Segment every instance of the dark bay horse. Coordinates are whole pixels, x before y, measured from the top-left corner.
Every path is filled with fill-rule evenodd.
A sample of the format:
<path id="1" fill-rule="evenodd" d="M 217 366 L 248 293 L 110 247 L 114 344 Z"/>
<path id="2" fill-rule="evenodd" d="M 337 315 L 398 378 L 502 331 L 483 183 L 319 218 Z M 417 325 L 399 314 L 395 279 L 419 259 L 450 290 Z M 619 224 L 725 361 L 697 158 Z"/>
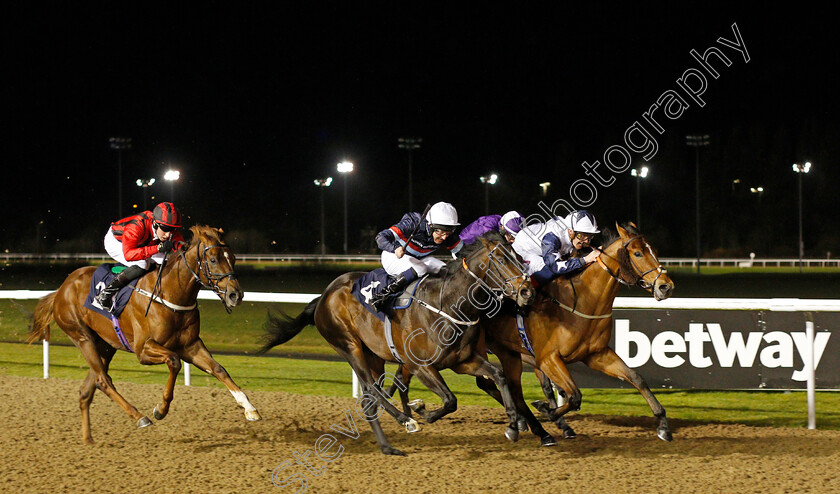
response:
<path id="1" fill-rule="evenodd" d="M 557 278 L 538 291 L 525 319 L 525 326 L 534 352 L 534 356 L 525 348 L 516 325 L 515 317 L 509 314 L 501 314 L 495 318 L 482 320 L 486 346 L 499 358 L 519 412 L 546 446 L 545 432 L 523 400 L 521 384 L 522 361 L 533 365 L 549 402 L 540 407 L 563 432 L 565 437 L 574 437 L 575 433 L 562 417 L 567 411 L 580 409 L 581 395 L 568 370 L 567 364 L 581 361 L 593 369 L 631 383 L 644 397 L 659 421 L 658 436 L 667 442 L 672 439 L 664 410 L 640 375 L 628 367 L 609 346 L 612 330 L 612 307 L 620 285 L 638 286 L 652 293 L 657 300 L 668 298 L 673 292 L 674 284 L 658 261 L 655 251 L 631 223 L 624 228 L 617 224 L 619 236 L 602 251 L 596 266 L 591 266 L 574 276 Z M 479 376 L 476 381 L 479 387 L 498 400 L 502 398 L 493 383 Z M 547 375 L 561 389 L 567 398 L 563 406 L 557 407 Z M 405 369 L 399 369 L 401 382 L 406 384 L 412 375 Z M 423 405 L 417 400 L 410 404 L 415 410 Z M 401 390 L 402 403 L 407 403 L 407 395 Z"/>
<path id="2" fill-rule="evenodd" d="M 160 421 L 167 415 L 182 360 L 216 377 L 228 388 L 239 405 L 244 407 L 247 420 L 260 420 L 260 415 L 222 366 L 215 361 L 199 336 L 199 313 L 196 302 L 201 286 L 209 288 L 219 296 L 228 312 L 241 303 L 243 292 L 234 273 L 235 258 L 231 250 L 222 240 L 222 230 L 203 226 L 195 226 L 190 229 L 193 235 L 190 245 L 181 249 L 161 270 L 158 296 L 145 315 L 151 294 L 158 280 L 157 271 L 144 275 L 137 284 L 137 289 L 145 291 L 133 295 L 118 320 L 129 348 L 120 341 L 110 320 L 84 306 L 95 267 L 83 267 L 70 274 L 57 291 L 42 298 L 37 305 L 28 338 L 30 343 L 42 338 L 48 341 L 50 336 L 50 323 L 54 321 L 81 352 L 91 369 L 80 388 L 80 406 L 82 418 L 82 438 L 85 443 L 93 443 L 90 428 L 89 408 L 96 388 L 105 393 L 143 428 L 153 423 L 118 393 L 108 373 L 108 367 L 117 350 L 133 351 L 142 365 L 167 364 L 169 376 L 161 403 L 155 406 L 153 416 Z"/>
<path id="3" fill-rule="evenodd" d="M 394 407 L 382 390 L 385 362 L 400 362 L 443 401 L 443 406 L 426 417 L 429 423 L 457 409 L 457 401 L 438 371 L 450 368 L 458 373 L 482 376 L 491 380 L 499 387 L 509 420 L 506 436 L 511 440 L 517 440 L 516 415 L 513 400 L 502 372 L 486 360 L 483 349 L 479 352 L 477 347 L 481 333 L 477 324 L 482 314 L 506 297 L 521 305 L 529 304 L 533 297 L 533 291 L 516 255 L 501 236 L 489 234 L 463 249 L 464 256 L 448 263 L 441 276 L 427 278 L 414 295 L 416 300 L 408 309 L 397 311 L 392 317 L 390 334 L 386 334 L 383 322 L 365 309 L 351 293 L 354 281 L 364 274 L 360 272 L 347 273 L 334 280 L 320 297 L 310 302 L 301 314 L 294 319 L 282 313 L 278 316 L 270 316 L 266 326 L 268 337 L 263 352 L 289 340 L 313 323 L 325 339 L 353 368 L 375 412 L 387 411 L 411 433 L 420 429 L 415 421 Z M 405 454 L 389 444 L 375 415 L 366 414 L 367 419 L 384 454 Z"/>

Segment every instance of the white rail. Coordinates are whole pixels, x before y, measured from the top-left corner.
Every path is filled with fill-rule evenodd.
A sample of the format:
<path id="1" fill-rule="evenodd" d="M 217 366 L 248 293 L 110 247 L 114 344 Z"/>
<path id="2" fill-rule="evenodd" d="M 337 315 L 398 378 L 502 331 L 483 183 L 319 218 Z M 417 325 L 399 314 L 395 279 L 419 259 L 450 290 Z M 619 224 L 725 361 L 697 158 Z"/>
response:
<path id="1" fill-rule="evenodd" d="M 334 263 L 374 263 L 380 260 L 380 255 L 313 255 L 291 254 L 237 254 L 237 260 L 244 262 L 271 262 Z M 774 258 L 760 259 L 738 258 L 700 258 L 700 267 L 737 267 L 741 268 L 798 267 L 800 261 L 796 258 Z M 55 261 L 62 260 L 92 262 L 110 262 L 111 258 L 107 254 L 99 253 L 52 253 L 46 254 L 24 253 L 0 253 L 0 261 Z M 802 259 L 802 267 L 835 268 L 840 268 L 840 259 L 812 259 Z M 698 262 L 697 258 L 660 258 L 661 263 L 667 267 L 696 267 Z"/>

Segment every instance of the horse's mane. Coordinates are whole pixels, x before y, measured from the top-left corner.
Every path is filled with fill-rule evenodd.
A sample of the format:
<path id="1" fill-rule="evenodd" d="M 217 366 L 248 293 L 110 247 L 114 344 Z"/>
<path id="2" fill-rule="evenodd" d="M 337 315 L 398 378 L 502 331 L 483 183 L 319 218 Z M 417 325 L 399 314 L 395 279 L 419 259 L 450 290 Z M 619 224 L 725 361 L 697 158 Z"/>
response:
<path id="1" fill-rule="evenodd" d="M 192 236 L 189 246 L 190 248 L 199 242 L 210 245 L 223 244 L 222 236 L 224 232 L 222 229 L 218 229 L 205 225 L 195 225 L 189 228 Z"/>
<path id="2" fill-rule="evenodd" d="M 603 238 L 603 242 L 602 246 L 605 248 L 621 238 L 619 234 L 608 228 L 605 228 L 602 233 Z M 624 223 L 620 226 L 633 236 L 641 235 L 640 231 L 630 223 Z"/>
<path id="3" fill-rule="evenodd" d="M 468 258 L 469 256 L 483 248 L 483 244 L 477 239 L 474 242 L 468 245 L 464 245 L 461 250 L 457 253 L 458 258 L 450 261 L 448 263 L 447 269 L 451 270 L 453 264 L 460 264 L 462 260 Z M 498 231 L 491 230 L 481 235 L 482 238 L 492 242 L 507 244 L 505 239 Z"/>

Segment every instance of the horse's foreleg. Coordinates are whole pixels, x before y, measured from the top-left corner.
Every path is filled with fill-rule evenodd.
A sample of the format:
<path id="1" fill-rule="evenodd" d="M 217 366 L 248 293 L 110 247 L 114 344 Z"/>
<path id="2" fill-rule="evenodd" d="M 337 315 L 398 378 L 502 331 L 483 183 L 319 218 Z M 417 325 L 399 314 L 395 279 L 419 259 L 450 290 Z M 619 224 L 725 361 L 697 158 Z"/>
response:
<path id="1" fill-rule="evenodd" d="M 665 410 L 654 395 L 642 377 L 634 370 L 628 367 L 618 355 L 611 348 L 607 347 L 599 353 L 589 356 L 584 362 L 591 368 L 602 372 L 610 376 L 629 382 L 640 392 L 647 402 L 653 413 L 659 420 L 657 431 L 658 437 L 666 441 L 672 441 L 673 437 L 668 424 Z"/>
<path id="2" fill-rule="evenodd" d="M 245 411 L 245 416 L 248 421 L 256 421 L 262 419 L 256 408 L 252 405 L 245 394 L 235 383 L 224 368 L 217 362 L 213 358 L 201 339 L 197 339 L 194 343 L 186 347 L 181 357 L 184 361 L 192 364 L 201 370 L 215 377 L 226 386 L 236 401 Z"/>
<path id="3" fill-rule="evenodd" d="M 164 419 L 168 413 L 171 402 L 174 396 L 174 389 L 181 366 L 181 358 L 174 352 L 151 340 L 147 340 L 136 349 L 136 355 L 139 362 L 144 365 L 155 365 L 165 363 L 169 370 L 169 376 L 163 394 L 161 403 L 155 406 L 153 412 L 153 416 L 158 420 Z"/>
<path id="4" fill-rule="evenodd" d="M 582 396 L 580 391 L 572 378 L 566 365 L 558 353 L 552 353 L 549 356 L 538 362 L 538 369 L 545 373 L 548 378 L 565 392 L 567 399 L 562 405 L 550 411 L 549 418 L 556 423 L 563 415 L 569 411 L 575 411 L 580 409 Z"/>
<path id="5" fill-rule="evenodd" d="M 558 403 L 555 397 L 555 391 L 552 383 L 548 377 L 536 367 L 534 370 L 547 401 L 536 400 L 532 404 L 536 409 L 545 414 L 549 418 L 552 410 L 558 408 Z M 566 423 L 565 418 L 561 416 L 554 420 L 556 426 L 562 431 L 564 438 L 571 439 L 576 437 L 576 432 Z M 561 392 L 564 396 L 566 392 Z"/>
<path id="6" fill-rule="evenodd" d="M 521 383 L 522 365 L 523 360 L 518 353 L 496 348 L 493 350 L 501 362 L 503 371 L 509 386 L 518 412 L 520 416 L 518 423 L 520 431 L 524 430 L 519 423 L 523 418 L 530 427 L 533 434 L 540 438 L 541 445 L 546 446 L 552 446 L 556 444 L 555 439 L 545 430 L 529 408 L 524 399 Z"/>
<path id="7" fill-rule="evenodd" d="M 503 371 L 489 363 L 485 358 L 475 353 L 472 359 L 451 368 L 457 373 L 484 377 L 493 381 L 500 391 L 505 410 L 509 419 L 509 424 L 505 434 L 508 439 L 513 442 L 517 441 L 519 432 L 517 422 L 518 418 L 515 401 Z"/>

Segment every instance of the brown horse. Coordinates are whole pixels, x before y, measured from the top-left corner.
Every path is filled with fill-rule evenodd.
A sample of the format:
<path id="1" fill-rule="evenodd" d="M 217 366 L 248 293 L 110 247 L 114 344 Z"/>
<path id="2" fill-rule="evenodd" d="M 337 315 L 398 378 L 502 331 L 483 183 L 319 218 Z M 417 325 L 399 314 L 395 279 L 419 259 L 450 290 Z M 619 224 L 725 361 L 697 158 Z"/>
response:
<path id="1" fill-rule="evenodd" d="M 222 230 L 203 226 L 195 226 L 190 229 L 193 235 L 190 245 L 178 251 L 178 255 L 165 264 L 160 272 L 159 291 L 146 316 L 149 299 L 158 280 L 158 272 L 147 274 L 137 283 L 137 290 L 118 319 L 129 348 L 122 344 L 110 320 L 83 306 L 89 291 L 94 267 L 83 267 L 70 274 L 57 291 L 42 298 L 37 304 L 28 339 L 30 343 L 42 338 L 49 341 L 50 323 L 54 321 L 69 337 L 87 361 L 90 370 L 80 389 L 80 406 L 82 418 L 82 438 L 85 443 L 93 443 L 90 428 L 89 408 L 96 389 L 102 390 L 143 428 L 153 423 L 118 393 L 108 373 L 108 367 L 117 350 L 133 351 L 142 365 L 167 364 L 170 373 L 161 403 L 155 406 L 153 414 L 158 421 L 167 415 L 182 360 L 216 377 L 228 388 L 239 405 L 244 407 L 247 420 L 260 420 L 260 415 L 221 365 L 214 360 L 199 336 L 199 313 L 196 302 L 201 286 L 209 288 L 219 296 L 228 312 L 242 301 L 243 293 L 234 272 L 235 256 L 221 238 Z"/>
<path id="2" fill-rule="evenodd" d="M 346 273 L 334 280 L 319 298 L 313 300 L 297 318 L 293 319 L 281 313 L 280 317 L 270 316 L 267 325 L 269 339 L 263 351 L 290 340 L 307 326 L 314 324 L 325 339 L 352 367 L 361 382 L 370 403 L 363 407 L 377 412 L 384 409 L 411 433 L 420 429 L 415 421 L 395 408 L 382 391 L 385 362 L 400 362 L 443 400 L 443 406 L 427 415 L 426 420 L 430 423 L 457 409 L 457 401 L 439 373 L 440 369 L 451 369 L 458 373 L 483 376 L 492 380 L 499 386 L 509 420 L 506 436 L 514 442 L 518 437 L 516 408 L 502 372 L 486 360 L 483 349 L 477 352 L 480 335 L 478 321 L 483 313 L 500 304 L 501 297 L 512 299 L 520 305 L 529 304 L 533 297 L 533 292 L 516 256 L 501 236 L 489 234 L 463 250 L 464 257 L 449 262 L 442 276 L 428 278 L 418 289 L 414 296 L 416 300 L 411 306 L 392 315 L 390 335 L 385 334 L 385 325 L 375 316 L 366 310 L 351 293 L 354 281 L 365 273 Z M 384 454 L 404 454 L 389 444 L 375 415 L 365 414 Z"/>
<path id="3" fill-rule="evenodd" d="M 612 307 L 620 285 L 638 286 L 652 293 L 657 300 L 669 298 L 675 285 L 659 263 L 655 251 L 631 223 L 624 228 L 616 224 L 620 236 L 603 249 L 597 266 L 591 266 L 574 276 L 557 278 L 538 291 L 525 319 L 525 325 L 534 353 L 530 354 L 523 344 L 513 316 L 503 315 L 482 321 L 487 346 L 500 360 L 519 411 L 538 437 L 543 437 L 544 431 L 525 403 L 521 386 L 522 361 L 533 365 L 549 402 L 547 406 L 542 402 L 538 408 L 550 417 L 569 439 L 576 435 L 562 417 L 567 411 L 580 409 L 581 395 L 568 370 L 567 364 L 581 361 L 593 369 L 631 383 L 645 397 L 655 416 L 659 419 L 658 436 L 667 441 L 672 440 L 665 411 L 640 375 L 628 367 L 609 346 L 612 330 Z M 493 383 L 479 376 L 476 381 L 479 387 L 498 400 L 500 395 Z M 555 404 L 551 384 L 546 375 L 561 389 L 567 400 L 560 408 Z M 405 368 L 397 371 L 403 383 L 407 383 L 411 376 Z M 417 400 L 411 403 L 413 409 L 422 408 L 422 404 Z M 407 403 L 407 396 L 401 392 L 403 403 Z M 520 422 L 519 430 L 526 430 Z"/>
<path id="4" fill-rule="evenodd" d="M 662 440 L 672 441 L 665 411 L 641 376 L 626 365 L 609 345 L 613 326 L 612 317 L 613 304 L 620 285 L 638 286 L 650 292 L 657 301 L 671 296 L 675 285 L 660 264 L 654 249 L 632 223 L 623 227 L 617 224 L 619 236 L 603 250 L 597 266 L 591 266 L 575 276 L 555 279 L 540 291 L 525 320 L 525 325 L 534 353 L 533 358 L 524 347 L 513 317 L 499 317 L 483 322 L 487 347 L 499 356 L 518 404 L 522 405 L 521 394 L 521 354 L 554 383 L 562 390 L 566 398 L 564 405 L 557 408 L 548 392 L 551 408 L 546 410 L 553 421 L 570 437 L 575 435 L 562 418 L 568 411 L 579 410 L 582 395 L 568 371 L 567 363 L 582 362 L 591 368 L 630 383 L 644 396 L 658 422 L 657 433 Z M 480 381 L 478 386 L 494 395 L 491 382 Z M 543 381 L 544 391 L 551 388 Z"/>

